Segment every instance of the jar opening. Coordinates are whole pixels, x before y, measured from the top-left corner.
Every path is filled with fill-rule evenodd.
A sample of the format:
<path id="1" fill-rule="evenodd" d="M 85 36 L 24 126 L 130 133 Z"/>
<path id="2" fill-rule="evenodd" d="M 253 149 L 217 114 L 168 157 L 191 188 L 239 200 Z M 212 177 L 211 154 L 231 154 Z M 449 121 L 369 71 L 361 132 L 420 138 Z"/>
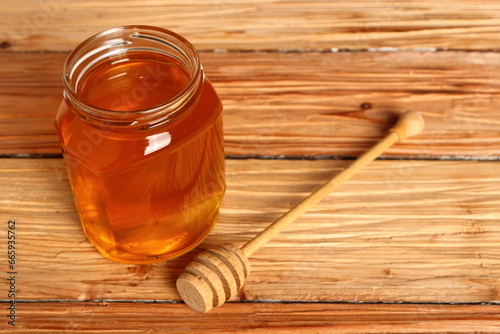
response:
<path id="1" fill-rule="evenodd" d="M 63 79 L 65 87 L 64 97 L 66 101 L 79 116 L 90 122 L 108 122 L 118 125 L 142 127 L 152 127 L 170 120 L 187 108 L 200 92 L 203 72 L 196 49 L 184 38 L 166 29 L 148 26 L 124 26 L 105 31 L 91 37 L 78 46 L 67 58 L 63 72 Z"/>

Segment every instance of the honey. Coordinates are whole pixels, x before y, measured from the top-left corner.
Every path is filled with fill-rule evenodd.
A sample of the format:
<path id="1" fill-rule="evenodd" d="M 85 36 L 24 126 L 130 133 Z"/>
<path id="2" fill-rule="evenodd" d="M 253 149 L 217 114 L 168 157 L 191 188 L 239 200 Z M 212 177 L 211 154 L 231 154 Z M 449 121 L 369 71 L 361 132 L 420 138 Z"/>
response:
<path id="1" fill-rule="evenodd" d="M 213 87 L 205 76 L 193 47 L 181 37 L 164 29 L 142 26 L 116 28 L 95 36 L 85 42 L 69 56 L 64 70 L 65 90 L 64 98 L 56 117 L 56 124 L 64 154 L 76 206 L 84 232 L 93 245 L 106 257 L 114 261 L 139 264 L 159 262 L 174 258 L 192 249 L 204 239 L 215 224 L 225 189 L 222 120 L 222 105 Z"/>

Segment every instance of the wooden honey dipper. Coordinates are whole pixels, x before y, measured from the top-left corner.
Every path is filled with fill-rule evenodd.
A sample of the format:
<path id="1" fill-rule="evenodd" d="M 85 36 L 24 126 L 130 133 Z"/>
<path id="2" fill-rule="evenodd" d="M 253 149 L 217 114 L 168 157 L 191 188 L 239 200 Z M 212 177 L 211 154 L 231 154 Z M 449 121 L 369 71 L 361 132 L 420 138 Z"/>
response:
<path id="1" fill-rule="evenodd" d="M 233 244 L 226 244 L 213 249 L 209 249 L 197 255 L 193 261 L 188 264 L 184 272 L 178 277 L 176 285 L 180 295 L 187 305 L 199 312 L 208 312 L 214 307 L 220 306 L 235 295 L 243 285 L 246 278 L 250 272 L 250 265 L 248 259 L 251 255 L 289 225 L 345 182 L 361 169 L 379 156 L 382 152 L 396 143 L 408 137 L 416 135 L 421 132 L 424 126 L 423 116 L 414 111 L 409 111 L 401 115 L 397 123 L 391 128 L 386 136 L 368 151 L 357 159 L 349 166 L 333 177 L 285 214 L 240 248 Z"/>

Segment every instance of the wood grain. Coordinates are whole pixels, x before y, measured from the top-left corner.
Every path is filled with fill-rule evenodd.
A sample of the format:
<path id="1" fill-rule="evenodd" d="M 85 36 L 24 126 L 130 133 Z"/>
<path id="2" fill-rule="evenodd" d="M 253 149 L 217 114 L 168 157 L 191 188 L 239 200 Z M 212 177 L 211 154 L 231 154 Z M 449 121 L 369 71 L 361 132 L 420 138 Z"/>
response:
<path id="1" fill-rule="evenodd" d="M 429 1 L 405 0 L 356 1 L 244 0 L 165 1 L 1 0 L 0 9 L 0 157 L 0 236 L 5 236 L 7 219 L 17 220 L 17 327 L 7 326 L 6 312 L 1 312 L 0 333 L 53 333 L 57 332 L 114 333 L 496 333 L 500 332 L 500 188 L 499 163 L 500 155 L 499 73 L 500 65 L 500 2 L 459 0 Z M 384 156 L 414 159 L 376 161 L 251 257 L 253 271 L 240 294 L 231 302 L 205 315 L 196 314 L 180 302 L 173 282 L 197 251 L 170 262 L 147 266 L 124 265 L 105 260 L 89 244 L 80 229 L 62 159 L 7 159 L 5 155 L 59 154 L 59 148 L 52 121 L 61 98 L 61 68 L 67 53 L 89 36 L 107 28 L 126 24 L 153 24 L 171 29 L 190 39 L 201 52 L 204 67 L 224 102 L 225 142 L 227 155 L 238 158 L 258 157 L 289 158 L 356 156 L 380 139 L 396 114 L 412 108 L 425 115 L 427 127 L 423 134 L 395 146 Z M 227 160 L 228 190 L 217 227 L 196 251 L 230 241 L 242 245 L 349 162 L 340 160 L 246 160 Z M 6 255 L 1 261 L 0 307 L 7 307 Z M 6 237 L 0 237 L 0 252 L 7 250 Z M 450 159 L 458 161 L 428 161 L 419 159 Z"/>
<path id="2" fill-rule="evenodd" d="M 312 3 L 308 1 L 256 0 L 243 1 L 229 0 L 184 1 L 180 4 L 174 1 L 151 0 L 145 5 L 132 0 L 87 1 L 83 0 L 24 0 L 21 7 L 16 0 L 3 0 L 0 6 L 0 44 L 4 49 L 19 50 L 68 51 L 91 35 L 111 27 L 130 24 L 148 24 L 166 27 L 188 37 L 199 49 L 262 50 L 348 49 L 353 50 L 387 47 L 404 49 L 429 48 L 475 50 L 498 50 L 500 46 L 500 4 L 496 1 L 428 1 L 406 0 L 356 1 L 335 0 Z"/>
<path id="3" fill-rule="evenodd" d="M 251 257 L 252 272 L 236 300 L 248 300 L 350 302 L 412 302 L 423 303 L 482 302 L 491 303 L 500 301 L 500 229 L 499 222 L 500 190 L 499 162 L 469 162 L 411 161 L 375 161 Z M 346 161 L 323 160 L 317 161 L 227 160 L 227 175 L 228 189 L 217 226 L 199 249 L 177 259 L 156 265 L 140 266 L 115 263 L 105 259 L 94 250 L 81 231 L 62 162 L 58 159 L 0 159 L 0 215 L 3 220 L 16 219 L 19 282 L 17 297 L 22 300 L 38 301 L 49 300 L 79 301 L 94 300 L 112 300 L 179 301 L 174 281 L 199 250 L 228 242 L 243 244 L 345 165 Z M 7 280 L 1 280 L 0 291 L 7 291 Z M 6 249 L 6 238 L 0 238 L 0 249 Z M 5 235 L 6 223 L 1 223 L 0 232 Z M 6 272 L 6 261 L 2 261 L 0 270 Z"/>
<path id="4" fill-rule="evenodd" d="M 426 128 L 422 134 L 390 149 L 385 156 L 425 157 L 473 157 L 477 159 L 497 159 L 500 155 L 500 106 L 499 83 L 495 74 L 500 72 L 500 53 L 454 52 L 423 53 L 417 52 L 377 53 L 299 53 L 235 52 L 223 53 L 205 52 L 200 54 L 205 68 L 225 104 L 224 117 L 226 154 L 247 156 L 312 155 L 357 155 L 381 138 L 396 114 L 411 109 L 421 112 L 426 119 Z M 60 151 L 53 125 L 53 118 L 62 97 L 61 71 L 66 53 L 0 53 L 0 63 L 10 64 L 0 68 L 0 154 L 56 153 Z"/>
<path id="5" fill-rule="evenodd" d="M 319 334 L 342 333 L 497 333 L 500 322 L 500 305 L 431 305 L 309 304 L 232 303 L 206 314 L 195 313 L 183 304 L 116 303 L 64 302 L 60 303 L 49 302 L 45 303 L 17 303 L 18 317 L 15 333 L 46 333 L 63 332 L 108 333 L 222 333 L 315 333 Z M 4 324 L 0 324 L 0 333 L 13 333 Z"/>

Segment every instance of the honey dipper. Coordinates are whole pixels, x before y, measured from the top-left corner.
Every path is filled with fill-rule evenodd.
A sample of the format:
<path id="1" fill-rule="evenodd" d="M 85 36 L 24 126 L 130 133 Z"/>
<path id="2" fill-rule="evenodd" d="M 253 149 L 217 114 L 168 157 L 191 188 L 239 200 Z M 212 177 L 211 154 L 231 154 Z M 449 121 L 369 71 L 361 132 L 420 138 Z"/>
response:
<path id="1" fill-rule="evenodd" d="M 277 220 L 240 248 L 233 244 L 228 244 L 204 251 L 196 256 L 192 262 L 188 264 L 184 272 L 178 277 L 176 285 L 180 295 L 187 305 L 199 312 L 208 312 L 214 307 L 220 306 L 235 295 L 243 285 L 246 278 L 250 272 L 250 265 L 248 259 L 252 254 L 307 211 L 340 186 L 362 168 L 378 157 L 382 152 L 396 143 L 408 137 L 416 135 L 421 132 L 424 126 L 423 116 L 414 111 L 409 111 L 401 115 L 397 123 L 389 130 L 387 135 L 368 151 L 357 159 L 349 166 L 333 177 Z"/>

